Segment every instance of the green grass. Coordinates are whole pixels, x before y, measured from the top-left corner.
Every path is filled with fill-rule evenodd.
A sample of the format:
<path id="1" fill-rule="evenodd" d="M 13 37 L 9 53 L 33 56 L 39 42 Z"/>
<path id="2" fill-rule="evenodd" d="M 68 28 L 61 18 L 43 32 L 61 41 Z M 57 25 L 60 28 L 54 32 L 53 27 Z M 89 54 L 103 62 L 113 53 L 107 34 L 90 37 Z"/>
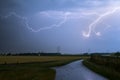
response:
<path id="1" fill-rule="evenodd" d="M 41 64 L 37 63 L 35 64 L 25 64 L 11 65 L 4 65 L 0 66 L 0 80 L 53 80 L 55 76 L 55 71 L 49 68 L 45 68 L 41 67 Z"/>
<path id="2" fill-rule="evenodd" d="M 120 73 L 115 71 L 115 70 L 101 65 L 98 65 L 89 61 L 90 60 L 84 60 L 83 63 L 85 66 L 97 73 L 104 76 L 105 77 L 106 77 L 110 80 L 120 80 Z"/>
<path id="3" fill-rule="evenodd" d="M 1 60 L 0 63 L 1 63 L 0 66 L 0 80 L 54 80 L 55 78 L 55 74 L 56 74 L 55 70 L 51 69 L 51 67 L 61 66 L 75 60 L 77 60 L 81 58 L 80 56 L 75 57 L 69 56 L 55 56 L 51 57 L 47 56 L 40 56 L 42 57 L 35 56 L 31 57 L 33 56 L 15 56 L 17 57 L 13 56 L 1 56 L 0 59 Z"/>

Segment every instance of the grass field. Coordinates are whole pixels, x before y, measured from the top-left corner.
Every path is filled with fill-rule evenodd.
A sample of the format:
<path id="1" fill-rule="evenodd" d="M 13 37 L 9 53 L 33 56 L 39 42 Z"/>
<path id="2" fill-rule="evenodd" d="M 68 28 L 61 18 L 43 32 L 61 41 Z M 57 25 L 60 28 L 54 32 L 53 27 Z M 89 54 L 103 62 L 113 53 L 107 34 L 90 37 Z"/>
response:
<path id="1" fill-rule="evenodd" d="M 79 56 L 0 56 L 0 80 L 54 80 L 55 76 L 55 70 L 51 69 L 51 67 L 60 66 L 68 63 L 75 60 L 81 59 L 81 57 Z"/>
<path id="2" fill-rule="evenodd" d="M 42 62 L 55 61 L 68 60 L 73 59 L 77 59 L 81 57 L 78 56 L 0 56 L 0 64 L 6 64 L 19 63 L 27 63 L 31 62 L 29 63 L 34 62 Z"/>
<path id="3" fill-rule="evenodd" d="M 119 68 L 120 64 L 120 61 L 119 63 L 120 59 L 119 58 L 113 57 L 106 57 L 99 56 L 95 57 L 90 58 L 92 59 L 84 60 L 83 63 L 84 65 L 90 69 L 96 72 L 97 73 L 98 73 L 106 77 L 110 80 L 120 80 L 120 68 L 119 70 L 120 66 Z"/>

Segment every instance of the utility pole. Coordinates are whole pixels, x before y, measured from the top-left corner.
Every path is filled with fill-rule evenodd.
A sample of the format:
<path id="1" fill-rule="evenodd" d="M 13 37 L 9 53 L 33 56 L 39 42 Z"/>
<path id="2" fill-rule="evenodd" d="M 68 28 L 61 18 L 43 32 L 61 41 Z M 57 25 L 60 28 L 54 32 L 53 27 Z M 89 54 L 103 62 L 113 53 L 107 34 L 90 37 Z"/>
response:
<path id="1" fill-rule="evenodd" d="M 91 50 L 90 51 L 90 47 L 88 50 L 88 54 L 89 54 Z"/>
<path id="2" fill-rule="evenodd" d="M 60 52 L 61 49 L 59 45 L 57 48 L 57 53 L 61 53 Z"/>

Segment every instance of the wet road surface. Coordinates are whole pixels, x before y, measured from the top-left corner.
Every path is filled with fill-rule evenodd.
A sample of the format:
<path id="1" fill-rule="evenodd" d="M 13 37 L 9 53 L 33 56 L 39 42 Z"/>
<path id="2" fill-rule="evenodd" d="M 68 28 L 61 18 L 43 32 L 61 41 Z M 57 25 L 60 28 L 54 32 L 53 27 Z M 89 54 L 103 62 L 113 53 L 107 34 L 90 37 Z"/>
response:
<path id="1" fill-rule="evenodd" d="M 78 60 L 80 61 L 76 61 L 61 67 L 58 67 L 54 68 L 56 71 L 56 76 L 55 80 L 109 80 L 95 73 L 87 68 L 82 64 L 82 60 Z"/>

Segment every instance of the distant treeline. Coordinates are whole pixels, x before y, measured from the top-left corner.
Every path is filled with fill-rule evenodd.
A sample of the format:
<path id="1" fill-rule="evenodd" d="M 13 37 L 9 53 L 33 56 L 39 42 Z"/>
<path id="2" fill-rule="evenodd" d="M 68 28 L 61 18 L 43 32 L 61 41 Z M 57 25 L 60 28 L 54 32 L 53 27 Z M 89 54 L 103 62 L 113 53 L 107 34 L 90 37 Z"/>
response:
<path id="1" fill-rule="evenodd" d="M 115 52 L 111 53 L 92 53 L 89 55 L 94 56 L 116 56 L 116 57 L 120 56 L 120 52 Z"/>
<path id="2" fill-rule="evenodd" d="M 3 56 L 57 56 L 62 54 L 60 53 L 15 53 L 17 54 L 13 53 L 1 53 L 0 55 Z"/>
<path id="3" fill-rule="evenodd" d="M 120 56 L 120 52 L 108 53 L 85 53 L 73 54 L 69 54 L 55 53 L 47 53 L 43 52 L 39 52 L 37 53 L 0 53 L 0 56 L 85 56 L 96 55 L 109 56 Z"/>

